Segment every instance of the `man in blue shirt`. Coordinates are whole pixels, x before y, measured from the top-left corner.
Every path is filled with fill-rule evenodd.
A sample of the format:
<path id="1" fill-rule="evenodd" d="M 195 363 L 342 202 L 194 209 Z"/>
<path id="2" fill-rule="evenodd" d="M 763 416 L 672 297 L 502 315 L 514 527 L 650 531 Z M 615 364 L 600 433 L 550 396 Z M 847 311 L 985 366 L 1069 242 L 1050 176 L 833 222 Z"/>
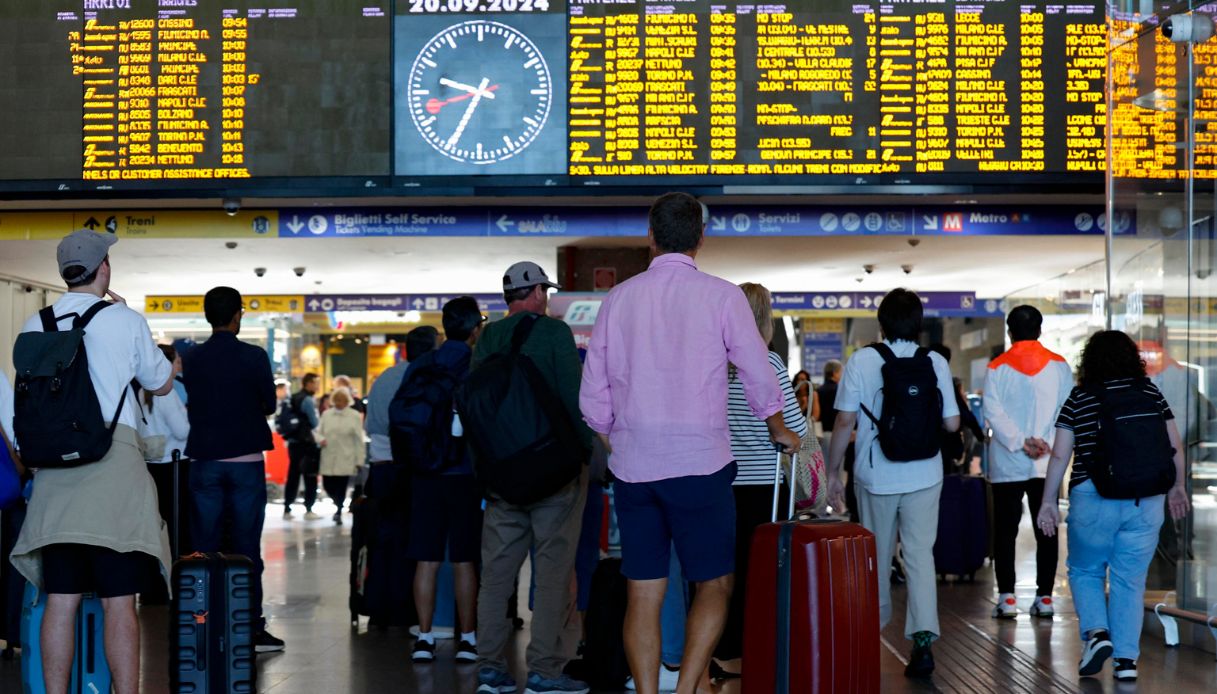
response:
<path id="1" fill-rule="evenodd" d="M 414 583 L 414 596 L 419 619 L 419 635 L 412 652 L 414 662 L 431 662 L 435 656 L 435 641 L 432 629 L 438 569 L 445 558 L 453 564 L 460 634 L 455 658 L 460 662 L 476 662 L 477 648 L 475 631 L 477 584 L 476 565 L 481 549 L 481 497 L 474 476 L 472 461 L 466 450 L 450 464 L 436 473 L 424 474 L 415 471 L 412 479 L 410 533 L 407 557 L 418 561 Z M 403 381 L 408 382 L 419 367 L 433 365 L 446 369 L 462 382 L 469 371 L 472 355 L 484 321 L 477 300 L 462 295 L 443 306 L 443 324 L 446 340 L 439 348 L 410 363 Z M 456 418 L 450 434 L 461 437 L 460 424 Z"/>
<path id="2" fill-rule="evenodd" d="M 237 340 L 244 308 L 240 293 L 229 287 L 215 287 L 204 296 L 204 312 L 214 334 L 207 341 L 191 350 L 184 359 L 185 384 L 190 402 L 188 413 L 191 426 L 185 454 L 193 460 L 190 470 L 191 520 L 195 548 L 200 552 L 224 552 L 245 555 L 254 562 L 253 599 L 256 652 L 283 651 L 285 643 L 266 631 L 262 608 L 262 561 L 260 544 L 267 502 L 264 451 L 274 448 L 267 417 L 275 413 L 275 386 L 267 353 L 263 349 Z"/>
<path id="3" fill-rule="evenodd" d="M 438 332 L 433 326 L 420 326 L 410 331 L 406 337 L 406 361 L 400 362 L 384 372 L 375 380 L 367 398 L 367 413 L 365 421 L 365 429 L 370 439 L 370 463 L 392 462 L 392 453 L 389 435 L 389 407 L 394 396 L 399 388 L 406 373 L 409 364 L 415 361 L 424 354 L 433 350 L 438 340 Z"/>
<path id="4" fill-rule="evenodd" d="M 315 440 L 313 433 L 320 423 L 314 398 L 319 388 L 319 375 L 307 372 L 301 379 L 301 390 L 291 396 L 290 405 L 295 414 L 302 418 L 301 425 L 295 434 L 286 440 L 289 458 L 289 467 L 284 492 L 284 519 L 292 518 L 291 506 L 295 501 L 302 481 L 304 497 L 305 520 L 316 520 L 321 517 L 312 511 L 317 495 L 317 477 L 319 470 L 320 449 Z"/>

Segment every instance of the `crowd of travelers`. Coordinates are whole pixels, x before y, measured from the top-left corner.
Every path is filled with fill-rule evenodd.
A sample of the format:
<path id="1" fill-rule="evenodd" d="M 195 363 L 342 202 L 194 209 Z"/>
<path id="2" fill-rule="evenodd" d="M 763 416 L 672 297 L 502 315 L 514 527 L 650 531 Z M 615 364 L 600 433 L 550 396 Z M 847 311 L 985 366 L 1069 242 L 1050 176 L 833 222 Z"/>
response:
<path id="1" fill-rule="evenodd" d="M 532 605 L 525 692 L 589 692 L 576 667 L 597 563 L 604 484 L 610 479 L 627 594 L 621 631 L 631 690 L 709 692 L 712 679 L 729 678 L 742 653 L 751 532 L 772 518 L 776 450 L 792 455 L 826 443 L 826 467 L 812 472 L 825 497 L 816 510 L 851 517 L 875 535 L 879 592 L 880 622 L 891 620 L 893 576 L 907 583 L 905 634 L 912 644 L 906 675 L 926 678 L 934 671 L 933 644 L 940 636 L 935 546 L 946 455 L 970 413 L 949 368 L 949 350 L 921 348 L 923 302 L 914 292 L 895 288 L 877 307 L 882 341 L 825 365 L 819 386 L 803 371 L 790 378 L 783 357 L 770 349 L 775 325 L 769 292 L 757 283 L 737 286 L 697 269 L 709 211 L 693 197 L 675 192 L 657 199 L 649 213 L 650 268 L 607 293 L 584 355 L 566 324 L 547 315 L 549 291 L 558 287 L 536 263 L 516 262 L 502 276 L 508 316 L 488 324 L 476 300 L 462 296 L 442 306 L 442 329 L 418 327 L 405 338 L 405 360 L 378 376 L 365 402 L 341 376 L 322 404 L 320 377 L 306 374 L 295 394 L 275 385 L 266 351 L 239 339 L 245 306 L 236 289 L 216 286 L 203 299 L 212 336 L 183 355 L 155 343 L 145 320 L 111 290 L 110 234 L 74 231 L 58 247 L 59 271 L 69 291 L 25 324 L 23 333 L 82 329 L 92 387 L 111 442 L 95 464 L 37 470 L 12 565 L 48 597 L 40 641 L 47 692 L 66 693 L 73 668 L 75 614 L 83 593 L 96 593 L 105 607 L 105 653 L 119 694 L 138 691 L 140 646 L 136 599 L 164 601 L 172 558 L 191 551 L 241 554 L 254 562 L 255 648 L 261 654 L 285 649 L 263 617 L 261 537 L 268 503 L 264 456 L 273 446 L 268 417 L 286 441 L 290 461 L 282 513 L 290 521 L 302 490 L 304 519 L 315 522 L 319 475 L 341 526 L 352 477 L 358 486 L 367 466 L 404 465 L 410 469 L 408 533 L 401 551 L 417 564 L 411 590 L 419 619 L 412 661 L 436 661 L 435 609 L 440 566 L 451 563 L 457 609 L 455 660 L 476 664 L 479 694 L 517 692 L 508 664 L 514 604 L 524 594 Z M 1183 449 L 1171 409 L 1147 376 L 1137 345 L 1123 332 L 1101 331 L 1087 341 L 1077 373 L 1039 341 L 1043 318 L 1033 306 L 1018 306 L 1006 316 L 1011 347 L 989 365 L 984 384 L 984 431 L 974 419 L 964 425 L 990 444 L 998 619 L 1015 617 L 1015 548 L 1024 497 L 1035 512 L 1037 588 L 1030 614 L 1051 617 L 1058 558 L 1059 496 L 1069 460 L 1068 574 L 1084 647 L 1078 673 L 1093 676 L 1112 658 L 1115 678 L 1135 679 L 1146 573 L 1164 517 L 1187 515 Z M 896 361 L 920 363 L 938 394 L 930 426 L 901 440 L 885 422 L 885 383 Z M 6 446 L 19 455 L 35 439 L 6 379 L 0 378 L 0 418 Z M 909 439 L 931 439 L 930 455 L 909 454 Z M 799 485 L 789 474 L 781 486 L 781 509 Z M 522 591 L 518 577 L 531 559 L 531 588 Z"/>

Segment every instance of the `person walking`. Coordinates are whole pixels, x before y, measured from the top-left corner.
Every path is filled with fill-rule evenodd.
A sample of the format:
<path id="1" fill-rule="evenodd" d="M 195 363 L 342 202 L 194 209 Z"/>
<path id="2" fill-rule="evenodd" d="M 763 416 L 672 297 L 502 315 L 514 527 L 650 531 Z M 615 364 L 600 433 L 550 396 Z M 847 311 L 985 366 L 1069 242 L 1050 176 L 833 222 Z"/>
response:
<path id="1" fill-rule="evenodd" d="M 751 542 L 755 528 L 771 520 L 775 464 L 775 454 L 766 423 L 752 414 L 743 384 L 736 369 L 730 367 L 727 407 L 732 452 L 737 468 L 733 489 L 736 513 L 735 534 L 735 582 L 723 635 L 714 655 L 720 662 L 742 658 L 743 650 L 745 597 Z M 801 410 L 784 362 L 779 354 L 770 350 L 768 360 L 781 388 L 783 402 L 782 415 L 785 426 L 801 439 L 808 434 L 809 422 L 805 411 Z M 746 283 L 739 286 L 748 300 L 761 339 L 767 345 L 772 341 L 774 329 L 771 296 L 769 291 L 760 284 Z M 782 486 L 782 495 L 792 493 L 788 479 Z M 782 499 L 778 508 L 786 509 L 786 503 Z"/>
<path id="2" fill-rule="evenodd" d="M 118 240 L 113 235 L 78 229 L 61 240 L 57 248 L 58 269 L 69 290 L 52 305 L 27 319 L 22 334 L 71 329 L 75 325 L 88 324 L 83 339 L 93 393 L 74 392 L 73 397 L 95 397 L 111 436 L 110 447 L 101 460 L 75 467 L 38 469 L 25 521 L 11 555 L 12 566 L 47 597 L 40 637 L 43 676 L 48 692 L 63 693 L 69 689 L 76 646 L 76 621 L 83 594 L 92 592 L 100 597 L 104 613 L 104 647 L 116 694 L 137 694 L 140 686 L 140 633 L 135 598 L 157 574 L 167 590 L 171 563 L 169 542 L 159 512 L 155 485 L 147 470 L 136 432 L 138 409 L 130 385 L 134 381 L 157 396 L 172 392 L 172 367 L 153 342 L 147 321 L 110 290 L 112 275 L 109 250 Z M 19 434 L 16 444 L 28 450 L 32 442 L 20 437 L 28 429 L 22 418 L 39 414 L 23 411 L 19 393 L 13 429 Z M 20 358 L 20 340 L 14 357 Z"/>
<path id="3" fill-rule="evenodd" d="M 993 614 L 995 618 L 1012 619 L 1017 615 L 1015 557 L 1024 496 L 1030 508 L 1038 510 L 1042 504 L 1049 457 L 1055 437 L 1057 416 L 1073 387 L 1072 373 L 1065 359 L 1040 344 L 1042 316 L 1033 306 L 1021 305 L 1012 309 L 1007 316 L 1008 333 L 1012 346 L 989 364 L 984 385 L 983 412 L 993 432 L 989 469 L 993 500 L 995 571 L 999 596 Z M 1052 598 L 1059 558 L 1058 537 L 1045 535 L 1036 524 L 1034 531 L 1036 541 L 1037 591 L 1029 612 L 1035 617 L 1051 617 L 1054 613 Z"/>
<path id="4" fill-rule="evenodd" d="M 319 388 L 320 378 L 316 373 L 306 373 L 301 380 L 301 389 L 292 395 L 286 404 L 291 418 L 296 422 L 294 430 L 282 432 L 288 447 L 289 467 L 284 490 L 284 519 L 292 518 L 292 506 L 303 483 L 304 520 L 316 520 L 320 518 L 313 510 L 317 494 L 317 480 L 320 452 L 314 433 L 321 422 L 315 398 Z"/>
<path id="5" fill-rule="evenodd" d="M 523 561 L 532 553 L 535 588 L 530 639 L 526 654 L 528 672 L 525 691 L 536 694 L 588 692 L 588 686 L 562 672 L 575 654 L 579 639 L 576 604 L 571 588 L 589 476 L 585 472 L 545 499 L 526 505 L 512 504 L 492 493 L 487 500 L 482 533 L 482 582 L 478 597 L 479 657 L 479 694 L 495 694 L 515 691 L 516 683 L 508 672 L 508 641 L 514 630 L 508 608 Z M 524 261 L 511 265 L 503 275 L 503 295 L 508 307 L 508 317 L 485 326 L 472 360 L 475 369 L 490 356 L 510 352 L 516 329 L 526 320 L 535 320 L 520 352 L 531 359 L 573 423 L 581 422 L 579 395 L 582 366 L 571 328 L 566 323 L 547 316 L 549 288 L 559 288 L 536 263 Z M 579 423 L 581 441 L 590 449 L 592 432 Z M 585 454 L 574 450 L 572 456 Z"/>
<path id="6" fill-rule="evenodd" d="M 927 677 L 935 670 L 931 646 L 940 633 L 937 604 L 937 578 L 934 566 L 933 548 L 936 541 L 943 474 L 939 429 L 958 431 L 960 420 L 948 364 L 941 356 L 917 345 L 923 318 L 922 300 L 913 292 L 898 287 L 885 296 L 877 311 L 884 342 L 857 351 L 845 366 L 835 403 L 837 414 L 830 445 L 828 479 L 829 501 L 834 509 L 844 508 L 845 492 L 840 475 L 855 424 L 857 428 L 855 467 L 857 501 L 863 526 L 876 535 L 881 623 L 885 626 L 892 617 L 891 569 L 896 540 L 899 535 L 908 588 L 905 634 L 914 644 L 905 672 L 908 677 Z M 904 397 L 917 397 L 921 388 L 914 386 L 898 393 L 885 391 L 883 369 L 900 358 L 912 361 L 918 380 L 930 370 L 940 398 L 936 407 L 921 412 L 925 419 L 908 419 L 925 429 L 913 432 L 922 441 L 932 442 L 933 454 L 920 459 L 901 454 L 911 439 L 881 440 L 878 422 L 886 399 L 902 402 Z"/>
<path id="7" fill-rule="evenodd" d="M 318 429 L 319 438 L 318 443 L 321 449 L 320 466 L 324 489 L 336 505 L 336 511 L 333 517 L 335 524 L 343 525 L 342 514 L 351 475 L 356 475 L 367 459 L 362 417 L 353 407 L 353 397 L 346 388 L 339 388 L 331 395 L 334 406 L 322 416 Z"/>
<path id="8" fill-rule="evenodd" d="M 191 531 L 197 552 L 224 552 L 244 555 L 253 562 L 254 647 L 257 653 L 284 651 L 284 642 L 267 631 L 263 603 L 261 539 L 267 502 L 264 452 L 274 447 L 266 418 L 275 412 L 275 389 L 268 356 L 262 348 L 238 340 L 244 309 L 241 294 L 231 287 L 215 287 L 204 296 L 204 312 L 213 332 L 208 340 L 192 349 L 184 360 L 185 384 L 188 392 L 190 429 L 186 453 L 191 458 L 190 487 L 192 500 Z"/>
<path id="9" fill-rule="evenodd" d="M 735 567 L 735 503 L 731 485 L 736 475 L 727 420 L 728 364 L 735 366 L 754 416 L 765 421 L 770 438 L 788 452 L 798 451 L 802 440 L 784 424 L 782 393 L 746 297 L 737 286 L 699 271 L 694 260 L 703 243 L 708 211 L 691 195 L 669 192 L 656 200 L 649 211 L 649 238 L 655 257 L 648 270 L 613 288 L 601 306 L 587 353 L 580 398 L 584 418 L 611 451 L 609 466 L 616 479 L 615 498 L 622 543 L 622 573 L 628 580 L 628 602 L 624 635 L 627 655 L 637 691 L 656 694 L 661 651 L 660 612 L 666 589 L 673 540 L 685 578 L 697 584 L 686 630 L 686 643 L 677 690 L 681 694 L 709 688 L 708 666 L 726 620 Z"/>
<path id="10" fill-rule="evenodd" d="M 1159 389 L 1149 381 L 1137 345 L 1122 331 L 1101 331 L 1091 336 L 1084 347 L 1076 386 L 1061 407 L 1037 519 L 1038 531 L 1053 538 L 1061 519 L 1058 498 L 1066 468 L 1073 460 L 1069 491 L 1068 544 L 1067 567 L 1083 648 L 1078 675 L 1086 677 L 1099 674 L 1108 658 L 1114 656 L 1113 676 L 1120 681 L 1134 681 L 1138 675 L 1139 644 L 1144 618 L 1144 595 L 1147 576 L 1167 507 L 1175 520 L 1186 517 L 1191 507 L 1186 487 L 1184 451 L 1174 415 Z"/>

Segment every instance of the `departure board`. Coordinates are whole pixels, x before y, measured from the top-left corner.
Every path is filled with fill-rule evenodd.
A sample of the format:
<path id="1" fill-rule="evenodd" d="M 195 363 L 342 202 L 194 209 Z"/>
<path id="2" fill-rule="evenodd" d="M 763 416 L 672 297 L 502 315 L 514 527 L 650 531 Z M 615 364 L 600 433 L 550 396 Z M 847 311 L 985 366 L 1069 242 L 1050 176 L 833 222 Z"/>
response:
<path id="1" fill-rule="evenodd" d="M 700 187 L 743 185 L 854 186 L 910 184 L 1006 188 L 1035 182 L 1098 191 L 1105 166 L 1107 36 L 1103 3 L 1001 0 L 801 0 L 768 4 L 719 0 L 6 0 L 0 4 L 0 190 L 297 190 L 441 195 L 495 188 L 588 190 L 591 186 Z M 1174 119 L 1122 109 L 1115 122 L 1153 130 L 1147 152 L 1126 155 L 1128 171 L 1153 168 L 1173 155 Z M 1165 46 L 1159 58 L 1135 51 L 1117 60 L 1175 70 Z"/>
<path id="2" fill-rule="evenodd" d="M 82 179 L 86 182 L 227 181 L 259 177 L 333 177 L 387 174 L 390 164 L 390 8 L 388 3 L 310 0 L 4 0 L 0 16 L 0 179 Z"/>

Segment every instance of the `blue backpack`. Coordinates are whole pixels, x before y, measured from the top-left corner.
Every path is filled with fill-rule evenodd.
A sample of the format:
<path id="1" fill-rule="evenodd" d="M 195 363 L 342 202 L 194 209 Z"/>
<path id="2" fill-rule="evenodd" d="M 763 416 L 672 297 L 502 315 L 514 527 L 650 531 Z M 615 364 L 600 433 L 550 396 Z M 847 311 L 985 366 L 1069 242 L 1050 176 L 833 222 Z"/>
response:
<path id="1" fill-rule="evenodd" d="M 415 361 L 391 402 L 389 410 L 389 434 L 394 462 L 408 464 L 414 472 L 426 475 L 438 474 L 460 461 L 464 450 L 462 442 L 452 436 L 454 412 L 454 395 L 461 378 L 452 370 L 435 362 L 435 352 L 428 352 Z"/>

